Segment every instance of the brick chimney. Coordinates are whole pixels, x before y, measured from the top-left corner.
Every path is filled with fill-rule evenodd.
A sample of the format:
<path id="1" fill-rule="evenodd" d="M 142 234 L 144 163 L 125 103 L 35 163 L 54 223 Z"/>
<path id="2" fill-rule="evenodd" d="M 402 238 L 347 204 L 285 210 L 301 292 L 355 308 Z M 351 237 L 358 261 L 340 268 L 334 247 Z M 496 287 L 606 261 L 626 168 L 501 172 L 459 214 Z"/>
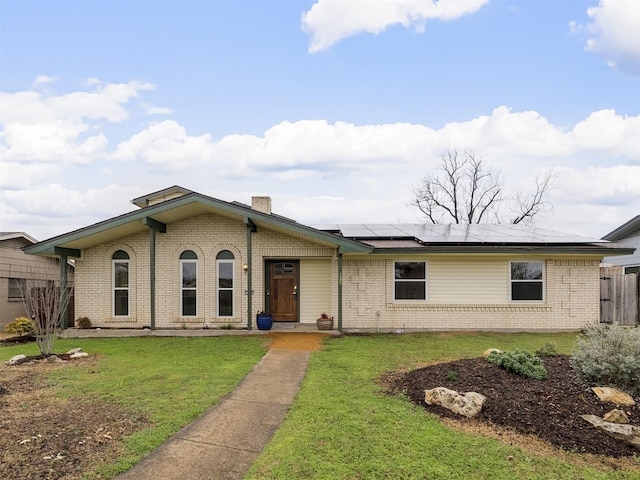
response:
<path id="1" fill-rule="evenodd" d="M 252 209 L 258 211 L 262 213 L 271 214 L 271 198 L 268 196 L 252 196 Z"/>

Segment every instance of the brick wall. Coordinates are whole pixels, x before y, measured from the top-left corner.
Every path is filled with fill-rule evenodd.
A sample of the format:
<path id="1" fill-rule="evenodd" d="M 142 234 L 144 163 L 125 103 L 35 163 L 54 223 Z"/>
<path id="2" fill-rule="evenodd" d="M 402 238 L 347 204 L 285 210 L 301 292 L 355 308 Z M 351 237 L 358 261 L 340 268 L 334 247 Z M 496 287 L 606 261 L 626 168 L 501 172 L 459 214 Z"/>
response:
<path id="1" fill-rule="evenodd" d="M 502 295 L 503 301 L 489 303 L 467 302 L 467 297 L 477 297 L 469 291 L 467 282 L 457 282 L 452 278 L 448 286 L 455 299 L 447 303 L 434 302 L 428 297 L 426 302 L 399 302 L 393 300 L 393 259 L 345 260 L 343 268 L 343 294 L 345 299 L 343 311 L 343 326 L 345 330 L 391 331 L 434 330 L 578 330 L 586 324 L 599 321 L 599 259 L 549 259 L 545 261 L 545 300 L 541 302 L 509 302 L 508 260 L 531 260 L 511 257 L 493 259 L 502 268 L 493 270 L 504 272 Z M 427 274 L 427 286 L 443 279 Z M 466 263 L 471 266 L 475 262 L 471 256 Z M 500 281 L 494 279 L 494 283 L 499 285 Z"/>

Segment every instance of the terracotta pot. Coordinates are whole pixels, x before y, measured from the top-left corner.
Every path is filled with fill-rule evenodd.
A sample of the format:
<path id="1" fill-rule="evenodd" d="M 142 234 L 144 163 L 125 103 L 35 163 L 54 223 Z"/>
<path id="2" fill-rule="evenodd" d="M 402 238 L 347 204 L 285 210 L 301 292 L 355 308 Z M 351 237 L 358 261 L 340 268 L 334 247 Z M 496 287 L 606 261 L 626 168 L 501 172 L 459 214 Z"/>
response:
<path id="1" fill-rule="evenodd" d="M 331 318 L 318 318 L 316 324 L 317 322 L 317 329 L 320 330 L 332 330 L 333 328 L 333 319 Z"/>

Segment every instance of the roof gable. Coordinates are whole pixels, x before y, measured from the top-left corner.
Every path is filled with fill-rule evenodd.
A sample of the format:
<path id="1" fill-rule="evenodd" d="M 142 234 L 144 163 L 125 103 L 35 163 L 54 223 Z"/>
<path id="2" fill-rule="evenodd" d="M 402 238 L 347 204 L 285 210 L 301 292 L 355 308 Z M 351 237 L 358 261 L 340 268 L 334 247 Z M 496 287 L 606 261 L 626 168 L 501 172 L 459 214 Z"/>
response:
<path id="1" fill-rule="evenodd" d="M 241 204 L 227 202 L 190 191 L 168 200 L 153 204 L 137 210 L 38 243 L 25 249 L 26 253 L 42 255 L 57 255 L 56 250 L 62 248 L 78 251 L 148 230 L 148 219 L 168 225 L 179 220 L 206 213 L 213 213 L 232 218 L 245 223 L 280 231 L 290 235 L 298 236 L 339 248 L 341 252 L 370 252 L 373 248 L 356 241 L 336 236 L 298 223 L 280 216 L 263 213 Z M 179 193 L 180 187 L 176 190 L 172 187 L 134 200 L 140 203 L 146 198 L 157 198 L 166 194 Z"/>

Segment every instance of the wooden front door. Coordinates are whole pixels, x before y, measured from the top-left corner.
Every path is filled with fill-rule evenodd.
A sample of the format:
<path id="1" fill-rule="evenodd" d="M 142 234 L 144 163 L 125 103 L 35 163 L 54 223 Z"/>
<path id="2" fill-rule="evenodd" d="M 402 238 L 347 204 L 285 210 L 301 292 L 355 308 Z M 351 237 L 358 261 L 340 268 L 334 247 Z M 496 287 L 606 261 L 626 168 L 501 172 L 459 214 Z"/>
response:
<path id="1" fill-rule="evenodd" d="M 295 260 L 276 260 L 267 262 L 268 282 L 267 299 L 269 306 L 269 311 L 273 317 L 273 321 L 289 322 L 298 321 L 298 278 L 299 262 Z"/>

